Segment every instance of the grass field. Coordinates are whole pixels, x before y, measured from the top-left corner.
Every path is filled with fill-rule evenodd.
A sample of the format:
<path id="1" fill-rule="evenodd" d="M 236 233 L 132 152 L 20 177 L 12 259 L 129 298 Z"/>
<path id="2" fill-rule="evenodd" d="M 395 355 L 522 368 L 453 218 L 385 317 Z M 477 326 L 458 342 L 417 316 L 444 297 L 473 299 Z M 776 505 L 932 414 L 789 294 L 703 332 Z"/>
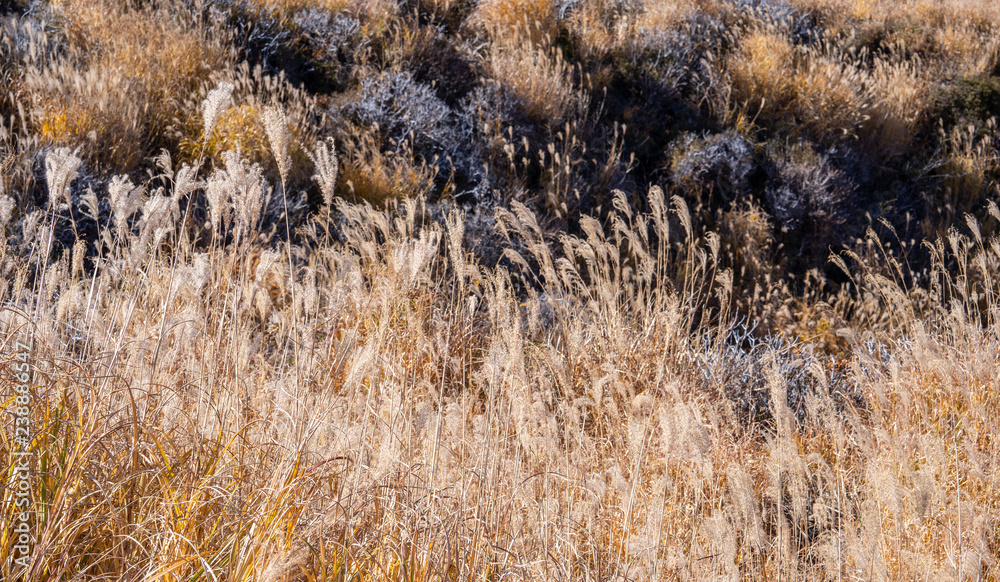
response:
<path id="1" fill-rule="evenodd" d="M 0 578 L 7 580 L 319 581 L 614 580 L 1000 580 L 1000 129 L 1000 5 L 988 0 L 47 0 L 11 0 L 0 4 L 0 456 L 8 478 L 0 510 Z"/>

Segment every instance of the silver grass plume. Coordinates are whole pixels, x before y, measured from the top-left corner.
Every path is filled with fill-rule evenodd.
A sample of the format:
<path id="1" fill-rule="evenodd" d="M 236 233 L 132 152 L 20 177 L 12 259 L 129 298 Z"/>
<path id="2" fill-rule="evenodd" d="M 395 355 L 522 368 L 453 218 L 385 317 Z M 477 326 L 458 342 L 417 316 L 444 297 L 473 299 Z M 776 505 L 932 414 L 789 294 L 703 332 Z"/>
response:
<path id="1" fill-rule="evenodd" d="M 325 204 L 329 207 L 332 203 L 339 166 L 337 155 L 330 137 L 326 141 L 320 140 L 316 142 L 313 150 L 307 153 L 316 168 L 316 172 L 313 177 L 321 189 Z"/>
<path id="2" fill-rule="evenodd" d="M 23 239 L 26 241 L 33 241 L 38 233 L 38 228 L 41 222 L 42 215 L 42 211 L 36 209 L 36 211 L 29 213 L 22 222 L 22 227 Z"/>
<path id="3" fill-rule="evenodd" d="M 184 163 L 174 176 L 174 189 L 173 196 L 178 200 L 200 188 L 204 187 L 204 183 L 196 179 L 199 168 L 198 164 L 192 167 Z"/>
<path id="4" fill-rule="evenodd" d="M 284 205 L 286 236 L 287 234 L 286 249 L 290 271 L 289 270 L 291 289 L 293 318 L 296 318 L 296 298 L 293 263 L 291 253 L 291 238 L 289 220 L 286 181 L 289 163 L 288 158 L 288 123 L 283 109 L 276 106 L 269 106 L 264 110 L 263 121 L 273 154 L 278 166 L 282 184 L 282 197 Z M 298 348 L 295 349 L 295 358 L 296 382 L 298 382 Z"/>
<path id="5" fill-rule="evenodd" d="M 120 228 L 124 228 L 127 219 L 139 209 L 142 203 L 141 197 L 144 187 L 134 185 L 128 177 L 124 175 L 114 176 L 108 187 L 108 193 L 115 225 Z"/>
<path id="6" fill-rule="evenodd" d="M 163 172 L 163 176 L 169 179 L 173 179 L 174 174 L 170 152 L 166 149 L 161 149 L 161 153 L 153 158 L 155 165 Z"/>
<path id="7" fill-rule="evenodd" d="M 277 261 L 280 255 L 276 250 L 269 249 L 262 252 L 257 266 L 255 272 L 255 283 L 259 285 L 264 279 L 268 273 Z"/>
<path id="8" fill-rule="evenodd" d="M 288 123 L 283 109 L 278 106 L 267 106 L 264 111 L 262 117 L 264 125 L 273 154 L 277 163 L 282 182 L 286 182 L 289 166 L 289 159 L 288 148 L 289 144 Z"/>
<path id="9" fill-rule="evenodd" d="M 82 276 L 84 273 L 84 260 L 86 256 L 87 249 L 87 245 L 86 241 L 82 239 L 78 239 L 74 245 L 72 250 L 71 277 L 75 279 Z"/>
<path id="10" fill-rule="evenodd" d="M 252 164 L 242 159 L 237 152 L 227 151 L 222 154 L 231 188 L 232 202 L 235 209 L 238 228 L 243 233 L 248 233 L 259 221 L 263 204 L 268 187 L 261 168 L 258 164 Z"/>
<path id="11" fill-rule="evenodd" d="M 221 225 L 227 222 L 231 213 L 231 201 L 234 196 L 234 188 L 225 170 L 218 169 L 207 179 L 206 194 L 209 204 L 213 232 L 218 233 Z"/>
<path id="12" fill-rule="evenodd" d="M 91 187 L 88 186 L 85 192 L 81 197 L 81 204 L 83 207 L 83 211 L 86 216 L 97 222 L 99 221 L 99 216 L 100 212 L 99 207 L 99 202 L 96 194 Z"/>
<path id="13" fill-rule="evenodd" d="M 185 297 L 189 300 L 197 300 L 206 283 L 212 278 L 212 266 L 207 253 L 195 253 L 193 263 L 178 265 L 175 276 L 172 281 L 169 293 L 171 297 L 177 296 Z"/>
<path id="14" fill-rule="evenodd" d="M 46 173 L 46 179 L 51 203 L 57 204 L 63 201 L 70 203 L 70 185 L 77 176 L 82 160 L 75 155 L 76 152 L 65 147 L 61 147 L 48 152 L 45 159 Z"/>
<path id="15" fill-rule="evenodd" d="M 204 124 L 203 133 L 203 140 L 207 143 L 210 138 L 215 125 L 221 113 L 227 109 L 231 99 L 234 88 L 234 84 L 227 82 L 222 82 L 217 88 L 210 91 L 202 103 Z"/>
<path id="16" fill-rule="evenodd" d="M 176 198 L 165 196 L 160 188 L 156 193 L 145 202 L 143 209 L 143 225 L 144 237 L 152 232 L 153 238 L 153 248 L 157 247 L 163 239 L 175 226 L 180 217 L 179 205 Z"/>

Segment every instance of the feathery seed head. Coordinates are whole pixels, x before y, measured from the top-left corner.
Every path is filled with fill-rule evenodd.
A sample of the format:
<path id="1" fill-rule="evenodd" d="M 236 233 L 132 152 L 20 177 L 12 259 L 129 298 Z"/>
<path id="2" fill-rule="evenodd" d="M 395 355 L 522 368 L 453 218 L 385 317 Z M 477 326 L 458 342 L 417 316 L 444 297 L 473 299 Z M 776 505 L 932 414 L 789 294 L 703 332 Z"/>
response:
<path id="1" fill-rule="evenodd" d="M 317 141 L 313 150 L 307 154 L 316 167 L 316 173 L 313 177 L 318 184 L 322 192 L 325 204 L 329 207 L 332 203 L 339 166 L 337 155 L 331 139 L 324 141 Z"/>
<path id="2" fill-rule="evenodd" d="M 192 262 L 187 265 L 178 266 L 176 274 L 171 283 L 170 296 L 185 296 L 190 299 L 194 299 L 198 297 L 205 285 L 211 278 L 213 269 L 212 264 L 207 253 L 196 253 Z"/>
<path id="3" fill-rule="evenodd" d="M 22 223 L 22 227 L 23 239 L 26 241 L 33 241 L 38 233 L 38 228 L 42 217 L 42 213 L 39 209 L 26 216 Z"/>
<path id="4" fill-rule="evenodd" d="M 145 223 L 155 228 L 162 226 L 166 223 L 171 221 L 172 215 L 177 212 L 176 203 L 173 199 L 163 194 L 162 190 L 158 189 L 157 193 L 148 199 L 143 206 L 143 219 Z"/>
<path id="5" fill-rule="evenodd" d="M 142 221 L 144 233 L 153 233 L 154 247 L 158 246 L 163 239 L 175 226 L 180 217 L 179 205 L 176 199 L 163 194 L 162 189 L 158 189 L 155 195 L 151 196 L 144 204 Z"/>
<path id="6" fill-rule="evenodd" d="M 691 216 L 687 204 L 684 199 L 674 194 L 671 199 L 674 205 L 674 211 L 678 217 L 685 232 L 686 238 L 690 241 L 693 235 Z"/>
<path id="7" fill-rule="evenodd" d="M 255 282 L 259 285 L 276 262 L 280 256 L 278 252 L 272 249 L 269 249 L 262 252 L 257 266 L 255 272 Z"/>
<path id="8" fill-rule="evenodd" d="M 118 227 L 123 227 L 127 219 L 139 209 L 141 201 L 142 187 L 136 187 L 127 176 L 123 175 L 113 177 L 108 187 L 108 193 L 112 209 L 114 222 Z"/>
<path id="9" fill-rule="evenodd" d="M 227 82 L 223 82 L 217 88 L 210 91 L 202 103 L 204 124 L 203 135 L 204 141 L 208 141 L 214 128 L 215 124 L 223 111 L 229 106 L 234 88 L 234 84 Z"/>
<path id="10" fill-rule="evenodd" d="M 87 249 L 87 242 L 82 239 L 78 239 L 74 245 L 72 251 L 72 258 L 71 277 L 75 279 L 83 275 L 84 271 L 84 261 Z"/>
<path id="11" fill-rule="evenodd" d="M 227 221 L 231 211 L 231 202 L 234 196 L 233 184 L 224 170 L 218 169 L 207 179 L 206 194 L 209 204 L 213 232 L 218 232 L 222 224 Z"/>
<path id="12" fill-rule="evenodd" d="M 283 109 L 279 106 L 267 106 L 264 111 L 262 119 L 272 151 L 278 166 L 282 181 L 286 182 L 289 166 L 289 157 L 288 150 L 289 143 L 288 122 Z"/>
<path id="13" fill-rule="evenodd" d="M 197 173 L 199 169 L 198 164 L 193 167 L 184 164 L 177 172 L 174 177 L 174 197 L 178 199 L 204 185 L 196 180 Z"/>
<path id="14" fill-rule="evenodd" d="M 155 164 L 163 173 L 163 175 L 169 179 L 172 179 L 174 175 L 172 159 L 169 151 L 165 148 L 161 150 L 160 154 L 154 157 L 153 160 Z"/>
<path id="15" fill-rule="evenodd" d="M 264 199 L 268 189 L 261 167 L 257 164 L 252 164 L 241 158 L 237 152 L 227 151 L 222 155 L 226 168 L 226 174 L 231 187 L 232 202 L 236 212 L 236 218 L 240 231 L 246 233 L 248 229 L 255 226 L 260 217 Z"/>
<path id="16" fill-rule="evenodd" d="M 48 152 L 45 159 L 46 173 L 46 180 L 49 192 L 50 203 L 57 204 L 64 201 L 70 203 L 70 185 L 77 176 L 82 160 L 76 156 L 76 152 L 65 147 L 61 147 Z"/>
<path id="17" fill-rule="evenodd" d="M 81 194 L 81 204 L 84 215 L 90 218 L 96 222 L 98 222 L 100 213 L 99 206 L 99 202 L 96 194 L 92 188 L 88 186 L 82 196 Z"/>
<path id="18" fill-rule="evenodd" d="M 461 288 L 464 289 L 465 281 L 465 263 L 463 251 L 463 244 L 465 228 L 465 217 L 460 211 L 452 211 L 448 216 L 446 221 L 448 240 L 448 250 L 450 258 Z"/>

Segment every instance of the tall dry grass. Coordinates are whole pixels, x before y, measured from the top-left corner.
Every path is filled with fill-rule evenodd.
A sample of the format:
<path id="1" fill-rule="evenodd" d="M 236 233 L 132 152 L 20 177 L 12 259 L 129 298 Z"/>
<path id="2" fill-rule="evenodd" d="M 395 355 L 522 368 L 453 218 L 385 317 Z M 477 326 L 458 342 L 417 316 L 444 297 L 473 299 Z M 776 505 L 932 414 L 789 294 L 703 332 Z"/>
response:
<path id="1" fill-rule="evenodd" d="M 650 190 L 647 213 L 635 213 L 621 194 L 607 222 L 584 218 L 581 235 L 548 242 L 532 211 L 519 203 L 498 215 L 511 268 L 486 268 L 470 258 L 460 211 L 438 220 L 419 198 L 382 211 L 334 199 L 342 242 L 334 242 L 317 222 L 287 251 L 259 230 L 266 183 L 259 167 L 230 154 L 225 167 L 206 175 L 195 165 L 176 170 L 171 192 L 151 191 L 122 178 L 112 184 L 116 215 L 100 236 L 110 242 L 87 268 L 81 245 L 58 257 L 47 254 L 54 198 L 24 244 L 37 250 L 27 264 L 5 243 L 4 345 L 30 337 L 33 348 L 32 519 L 37 542 L 26 570 L 4 559 L 4 577 L 47 580 L 99 577 L 176 580 L 383 579 L 882 579 L 990 579 L 996 576 L 996 396 L 999 239 L 983 238 L 976 224 L 932 247 L 935 267 L 922 288 L 907 279 L 897 258 L 884 256 L 837 258 L 858 284 L 842 335 L 851 339 L 851 355 L 834 362 L 801 342 L 754 340 L 729 311 L 732 275 L 719 265 L 719 236 L 698 232 L 682 199 Z M 204 189 L 220 233 L 206 249 L 192 245 L 178 204 Z M 70 151 L 52 153 L 49 191 L 65 192 L 79 163 Z M 4 430 L 3 453 L 13 467 L 11 430 Z M 8 347 L 3 394 L 13 389 Z M 324 162 L 316 174 L 329 187 L 331 166 Z M 11 536 L 5 532 L 0 547 L 11 557 Z"/>
<path id="2" fill-rule="evenodd" d="M 31 344 L 31 554 L 22 568 L 10 527 L 0 531 L 0 575 L 6 580 L 837 580 L 998 580 L 997 390 L 1000 379 L 1000 248 L 995 121 L 975 120 L 926 133 L 937 81 L 993 75 L 997 65 L 995 6 L 984 2 L 794 0 L 790 3 L 493 1 L 475 4 L 247 0 L 236 8 L 292 34 L 303 12 L 335 14 L 345 38 L 364 37 L 344 94 L 317 96 L 261 63 L 236 65 L 235 39 L 177 14 L 204 14 L 185 2 L 50 1 L 53 31 L 28 18 L 2 22 L 0 122 L 0 399 L 5 403 L 0 453 L 8 478 L 0 514 L 15 523 L 15 341 Z M 907 184 L 940 190 L 944 218 L 899 233 L 884 213 L 846 250 L 829 256 L 842 282 L 817 267 L 794 279 L 781 256 L 799 253 L 784 230 L 839 225 L 850 182 L 834 153 L 844 147 L 919 175 Z M 465 43 L 451 57 L 478 77 L 465 94 L 419 77 L 417 39 L 440 41 L 447 28 Z M 486 165 L 480 185 L 503 203 L 466 209 L 448 199 L 462 166 Z M 669 140 L 646 127 L 622 129 L 617 114 L 643 119 L 670 114 Z M 781 181 L 754 186 L 755 157 L 768 155 Z M 152 144 L 177 146 L 153 162 L 153 172 L 92 176 L 141 168 Z M 589 70 L 627 83 L 627 91 L 587 81 Z M 906 166 L 924 138 L 937 150 Z M 631 172 L 633 153 L 647 158 L 643 176 Z M 650 101 L 621 104 L 632 93 Z"/>
<path id="3" fill-rule="evenodd" d="M 227 66 L 234 58 L 225 32 L 203 23 L 195 11 L 178 2 L 157 3 L 138 9 L 101 0 L 79 0 L 53 3 L 46 8 L 52 23 L 59 27 L 60 46 L 42 29 L 25 30 L 28 50 L 15 51 L 23 74 L 11 89 L 26 103 L 32 125 L 44 143 L 82 148 L 85 158 L 94 165 L 130 171 L 140 165 L 146 152 L 164 144 L 162 136 L 181 113 L 178 97 L 190 94 L 207 78 L 210 72 Z"/>

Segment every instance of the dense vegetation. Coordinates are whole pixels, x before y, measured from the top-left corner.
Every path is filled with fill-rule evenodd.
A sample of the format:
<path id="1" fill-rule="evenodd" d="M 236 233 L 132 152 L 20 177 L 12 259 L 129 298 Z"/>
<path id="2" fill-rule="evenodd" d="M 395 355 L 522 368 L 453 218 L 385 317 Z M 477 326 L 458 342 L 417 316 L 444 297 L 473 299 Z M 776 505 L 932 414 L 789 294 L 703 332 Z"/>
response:
<path id="1" fill-rule="evenodd" d="M 30 579 L 283 580 L 664 580 L 741 579 L 988 580 L 1000 578 L 1000 417 L 1000 207 L 1000 3 L 982 0 L 8 0 L 0 2 L 0 337 L 0 397 L 6 402 L 0 456 L 15 475 L 15 341 L 32 344 L 32 555 L 16 564 L 15 535 L 0 531 L 1 576 Z M 4 523 L 15 518 L 13 485 L 4 492 Z"/>

